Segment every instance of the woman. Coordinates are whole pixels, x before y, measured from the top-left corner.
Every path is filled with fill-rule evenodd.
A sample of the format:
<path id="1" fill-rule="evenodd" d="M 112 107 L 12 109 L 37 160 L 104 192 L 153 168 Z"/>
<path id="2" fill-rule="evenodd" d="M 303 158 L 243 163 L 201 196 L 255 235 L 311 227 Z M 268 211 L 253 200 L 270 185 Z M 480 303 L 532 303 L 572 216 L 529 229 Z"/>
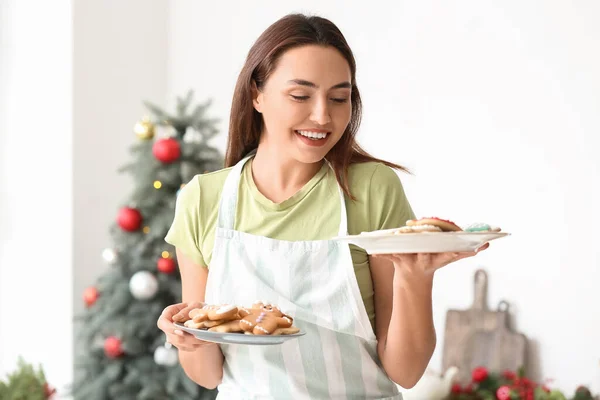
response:
<path id="1" fill-rule="evenodd" d="M 193 178 L 179 194 L 175 218 L 166 240 L 175 246 L 182 280 L 182 303 L 166 307 L 158 322 L 168 341 L 179 349 L 180 362 L 190 378 L 206 388 L 218 387 L 221 398 L 336 399 L 340 398 L 402 399 L 394 382 L 409 389 L 421 378 L 437 343 L 432 317 L 432 288 L 434 272 L 443 266 L 475 253 L 403 254 L 374 257 L 360 249 L 329 240 L 336 235 L 398 227 L 415 217 L 394 168 L 404 170 L 400 166 L 371 157 L 354 141 L 361 115 L 361 101 L 356 82 L 355 59 L 343 36 L 334 24 L 323 18 L 289 14 L 269 27 L 251 48 L 238 80 L 233 97 L 225 169 Z M 176 328 L 172 321 L 205 301 L 211 304 L 251 304 L 258 298 L 273 302 L 292 315 L 307 335 L 279 346 L 232 346 L 203 342 Z"/>

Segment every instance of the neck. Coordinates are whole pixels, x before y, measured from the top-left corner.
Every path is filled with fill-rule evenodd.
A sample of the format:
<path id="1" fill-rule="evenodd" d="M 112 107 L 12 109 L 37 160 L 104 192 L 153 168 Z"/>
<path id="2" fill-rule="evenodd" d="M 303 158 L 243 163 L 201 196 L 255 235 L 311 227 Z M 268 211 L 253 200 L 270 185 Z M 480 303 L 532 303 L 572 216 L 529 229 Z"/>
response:
<path id="1" fill-rule="evenodd" d="M 255 184 L 259 191 L 268 199 L 276 203 L 281 202 L 289 198 L 302 188 L 320 170 L 323 162 L 309 164 L 300 162 L 287 156 L 280 151 L 276 151 L 265 146 L 259 146 L 252 162 L 252 176 Z"/>

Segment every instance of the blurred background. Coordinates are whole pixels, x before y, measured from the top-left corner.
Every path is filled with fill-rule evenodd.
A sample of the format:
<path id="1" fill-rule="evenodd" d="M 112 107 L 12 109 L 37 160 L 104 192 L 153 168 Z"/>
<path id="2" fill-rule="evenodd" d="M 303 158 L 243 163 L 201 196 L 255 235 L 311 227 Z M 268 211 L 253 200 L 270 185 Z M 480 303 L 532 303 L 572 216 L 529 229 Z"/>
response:
<path id="1" fill-rule="evenodd" d="M 513 236 L 492 243 L 488 251 L 439 271 L 434 284 L 434 310 L 439 344 L 429 367 L 441 372 L 446 311 L 469 308 L 473 300 L 473 272 L 482 267 L 488 273 L 488 304 L 492 309 L 503 299 L 510 303 L 511 326 L 528 337 L 527 371 L 537 379 L 553 379 L 552 385 L 570 393 L 583 384 L 600 393 L 600 233 L 600 158 L 600 1 L 560 2 L 469 0 L 461 2 L 415 1 L 382 2 L 316 1 L 291 2 L 115 0 L 40 1 L 2 0 L 0 4 L 0 377 L 15 369 L 19 355 L 42 366 L 52 386 L 61 388 L 73 382 L 74 315 L 85 310 L 82 293 L 110 268 L 101 254 L 110 244 L 109 228 L 134 183 L 130 177 L 115 172 L 130 159 L 128 148 L 138 140 L 132 126 L 148 113 L 141 102 L 147 100 L 171 110 L 177 97 L 192 89 L 198 101 L 212 99 L 209 115 L 218 119 L 213 145 L 224 153 L 232 91 L 249 48 L 264 29 L 288 12 L 304 12 L 330 18 L 343 32 L 357 58 L 357 80 L 364 102 L 364 118 L 358 141 L 377 156 L 407 166 L 415 175 L 399 175 L 417 216 L 437 215 L 464 224 L 481 221 L 498 225 Z"/>

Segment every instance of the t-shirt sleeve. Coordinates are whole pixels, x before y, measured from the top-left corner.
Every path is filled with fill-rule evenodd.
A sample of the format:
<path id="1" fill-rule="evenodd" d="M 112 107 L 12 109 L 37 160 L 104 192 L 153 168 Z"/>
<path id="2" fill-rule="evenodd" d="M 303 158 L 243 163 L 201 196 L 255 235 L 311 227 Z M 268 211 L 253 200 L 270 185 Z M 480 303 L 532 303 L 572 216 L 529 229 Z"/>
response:
<path id="1" fill-rule="evenodd" d="M 405 225 L 407 220 L 416 218 L 407 198 L 399 177 L 395 170 L 384 164 L 378 164 L 372 176 L 369 190 L 370 204 L 369 210 L 370 216 L 371 230 L 379 230 L 397 228 Z"/>
<path id="2" fill-rule="evenodd" d="M 180 190 L 176 200 L 176 204 L 173 222 L 165 238 L 166 242 L 174 246 L 195 263 L 205 267 L 206 265 L 201 250 L 200 242 L 199 238 L 202 237 L 200 227 L 200 188 L 197 176 Z"/>

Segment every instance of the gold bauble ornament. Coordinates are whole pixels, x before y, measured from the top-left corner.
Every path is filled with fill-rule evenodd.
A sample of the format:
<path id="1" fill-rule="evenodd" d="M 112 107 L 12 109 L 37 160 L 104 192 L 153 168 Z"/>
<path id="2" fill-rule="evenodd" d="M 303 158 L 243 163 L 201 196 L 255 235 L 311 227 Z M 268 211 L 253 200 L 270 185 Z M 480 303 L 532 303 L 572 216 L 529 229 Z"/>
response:
<path id="1" fill-rule="evenodd" d="M 134 126 L 134 132 L 139 139 L 146 140 L 151 140 L 154 136 L 154 126 L 148 117 L 143 117 L 141 121 L 137 122 Z"/>

